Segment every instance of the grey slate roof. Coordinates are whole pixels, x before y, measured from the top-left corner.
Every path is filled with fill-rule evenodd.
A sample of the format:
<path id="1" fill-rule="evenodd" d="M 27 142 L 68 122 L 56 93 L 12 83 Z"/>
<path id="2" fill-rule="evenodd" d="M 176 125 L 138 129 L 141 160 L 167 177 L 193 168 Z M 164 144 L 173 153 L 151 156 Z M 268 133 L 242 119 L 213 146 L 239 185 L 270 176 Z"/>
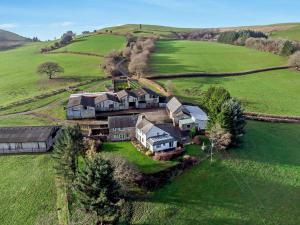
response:
<path id="1" fill-rule="evenodd" d="M 167 104 L 167 109 L 172 113 L 176 112 L 177 110 L 183 106 L 179 100 L 175 97 L 173 97 Z"/>
<path id="2" fill-rule="evenodd" d="M 136 126 L 140 131 L 141 129 L 143 133 L 146 133 L 155 125 L 146 119 L 144 118 L 143 117 L 140 121 L 139 119 L 136 125 Z"/>
<path id="3" fill-rule="evenodd" d="M 93 97 L 81 96 L 77 96 L 79 97 L 75 97 L 69 98 L 69 100 L 67 106 L 67 108 L 69 108 L 81 105 L 84 106 L 94 107 L 95 106 L 94 99 Z"/>
<path id="4" fill-rule="evenodd" d="M 47 141 L 50 136 L 59 129 L 58 127 L 50 126 L 24 126 L 22 127 L 0 127 L 0 143 L 16 143 L 37 142 L 43 142 Z"/>
<path id="5" fill-rule="evenodd" d="M 118 98 L 114 95 L 106 93 L 103 94 L 95 98 L 95 104 L 97 104 L 104 101 L 109 100 L 116 102 L 119 102 Z"/>
<path id="6" fill-rule="evenodd" d="M 137 120 L 138 117 L 135 115 L 131 115 L 133 116 L 121 116 L 109 117 L 108 120 L 108 125 L 109 129 L 116 128 L 124 128 L 135 127 Z"/>
<path id="7" fill-rule="evenodd" d="M 175 141 L 175 139 L 169 135 L 162 135 L 158 136 L 152 137 L 147 140 L 148 143 L 152 145 L 158 145 L 171 142 Z"/>
<path id="8" fill-rule="evenodd" d="M 182 138 L 182 132 L 179 128 L 175 127 L 171 124 L 163 123 L 165 124 L 157 124 L 156 126 L 162 130 L 169 134 L 173 137 L 178 140 Z"/>
<path id="9" fill-rule="evenodd" d="M 131 91 L 138 97 L 142 97 L 146 95 L 147 94 L 157 97 L 161 96 L 160 95 L 150 89 L 144 87 L 142 88 L 141 88 L 133 90 Z"/>

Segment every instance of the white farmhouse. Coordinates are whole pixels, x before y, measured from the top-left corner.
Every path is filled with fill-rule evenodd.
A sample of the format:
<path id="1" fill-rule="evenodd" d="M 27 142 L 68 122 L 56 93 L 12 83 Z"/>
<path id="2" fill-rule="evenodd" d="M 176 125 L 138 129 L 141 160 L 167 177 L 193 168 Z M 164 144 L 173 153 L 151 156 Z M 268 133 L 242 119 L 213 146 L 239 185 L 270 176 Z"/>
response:
<path id="1" fill-rule="evenodd" d="M 136 127 L 136 139 L 146 148 L 153 152 L 158 152 L 175 149 L 177 146 L 177 140 L 167 132 L 146 119 L 144 115 L 140 115 L 137 122 Z"/>

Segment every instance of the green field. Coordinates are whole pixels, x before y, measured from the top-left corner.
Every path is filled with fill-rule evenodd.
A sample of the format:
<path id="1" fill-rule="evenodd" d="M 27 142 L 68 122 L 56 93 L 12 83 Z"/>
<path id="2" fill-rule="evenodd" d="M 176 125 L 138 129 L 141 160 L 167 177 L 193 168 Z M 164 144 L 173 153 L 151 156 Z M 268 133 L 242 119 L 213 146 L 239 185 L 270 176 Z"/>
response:
<path id="1" fill-rule="evenodd" d="M 111 154 L 123 157 L 133 164 L 135 164 L 140 171 L 146 173 L 153 173 L 158 172 L 172 166 L 176 164 L 176 162 L 169 162 L 155 161 L 153 160 L 149 157 L 137 151 L 137 149 L 129 142 L 107 142 L 103 143 L 103 152 L 107 154 Z"/>
<path id="2" fill-rule="evenodd" d="M 151 74 L 169 74 L 191 72 L 204 72 L 211 73 L 234 72 L 244 71 L 272 67 L 287 65 L 287 58 L 268 53 L 242 47 L 217 43 L 212 42 L 190 41 L 158 41 L 156 44 L 156 50 L 154 54 L 152 54 L 151 61 Z"/>
<path id="3" fill-rule="evenodd" d="M 238 77 L 210 78 L 186 78 L 172 79 L 174 87 L 174 94 L 187 101 L 195 101 L 199 100 L 201 92 L 205 91 L 211 86 L 221 86 L 229 90 L 232 96 L 236 97 L 241 100 L 246 110 L 246 111 L 280 115 L 300 116 L 300 95 L 298 95 L 300 83 L 300 73 L 287 70 L 279 70 L 281 71 L 276 71 L 261 73 Z M 167 81 L 158 81 L 163 85 Z"/>
<path id="4" fill-rule="evenodd" d="M 274 38 L 288 39 L 289 40 L 300 41 L 300 24 L 296 25 L 295 26 L 285 30 L 283 30 L 272 32 L 271 37 Z"/>
<path id="5" fill-rule="evenodd" d="M 6 105 L 6 104 L 41 94 L 47 91 L 55 90 L 89 79 L 104 76 L 104 72 L 100 69 L 100 65 L 103 61 L 103 57 L 69 54 L 40 54 L 39 51 L 41 47 L 47 45 L 47 43 L 35 43 L 12 50 L 0 52 L 0 80 L 0 105 Z M 86 48 L 87 51 L 93 48 L 97 51 L 102 49 L 104 53 L 111 49 L 122 47 L 125 43 L 124 38 L 113 36 L 111 43 L 109 45 L 109 38 L 105 36 L 102 43 L 100 36 L 95 36 L 92 38 L 98 38 L 97 41 L 82 41 L 75 44 L 78 48 Z M 59 63 L 65 69 L 64 73 L 50 80 L 44 75 L 40 75 L 36 73 L 37 66 L 46 61 L 54 61 Z"/>
<path id="6" fill-rule="evenodd" d="M 148 199 L 135 202 L 134 224 L 187 225 L 203 224 L 208 225 L 232 224 L 247 225 L 273 225 L 278 224 L 295 225 L 300 223 L 299 211 L 300 207 L 300 156 L 299 145 L 300 125 L 248 122 L 245 144 L 239 149 L 234 149 L 230 155 L 212 165 L 208 162 L 199 165 L 176 178 L 169 184 L 153 193 Z"/>
<path id="7" fill-rule="evenodd" d="M 67 51 L 79 52 L 90 53 L 94 53 L 102 55 L 105 55 L 112 50 L 118 50 L 124 47 L 125 45 L 125 41 L 126 41 L 124 36 L 108 35 L 104 34 L 102 35 L 94 35 L 86 37 L 75 39 L 74 43 L 70 44 L 65 47 L 55 50 L 56 52 Z"/>
<path id="8" fill-rule="evenodd" d="M 4 156 L 0 156 L 0 217 L 1 225 L 35 225 L 40 218 L 50 216 L 56 221 L 53 225 L 57 225 L 56 217 L 57 219 L 56 208 L 56 190 L 54 182 L 54 173 L 52 167 L 52 161 L 49 154 L 42 154 L 40 155 L 24 155 Z"/>

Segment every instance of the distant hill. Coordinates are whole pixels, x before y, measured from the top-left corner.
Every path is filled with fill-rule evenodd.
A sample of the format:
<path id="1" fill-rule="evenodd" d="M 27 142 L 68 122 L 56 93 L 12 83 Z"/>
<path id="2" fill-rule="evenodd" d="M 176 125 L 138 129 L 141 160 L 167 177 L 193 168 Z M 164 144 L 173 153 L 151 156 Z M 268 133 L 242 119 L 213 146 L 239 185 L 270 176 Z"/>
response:
<path id="1" fill-rule="evenodd" d="M 122 34 L 124 35 L 129 33 L 138 36 L 159 36 L 162 38 L 169 38 L 176 37 L 176 33 L 185 32 L 197 31 L 202 30 L 207 28 L 183 28 L 163 26 L 156 25 L 134 24 L 127 24 L 118 26 L 105 28 L 98 31 L 101 32 L 110 32 Z M 281 38 L 295 40 L 300 40 L 300 23 L 287 23 L 283 24 L 260 25 L 248 26 L 234 27 L 212 28 L 207 29 L 214 29 L 222 32 L 234 30 L 242 30 L 249 29 L 257 31 L 261 31 L 266 33 L 275 38 Z"/>
<path id="2" fill-rule="evenodd" d="M 23 37 L 19 35 L 12 32 L 7 31 L 3 30 L 0 29 L 0 50 L 3 50 L 12 48 L 20 46 L 24 44 L 32 41 L 31 39 Z"/>

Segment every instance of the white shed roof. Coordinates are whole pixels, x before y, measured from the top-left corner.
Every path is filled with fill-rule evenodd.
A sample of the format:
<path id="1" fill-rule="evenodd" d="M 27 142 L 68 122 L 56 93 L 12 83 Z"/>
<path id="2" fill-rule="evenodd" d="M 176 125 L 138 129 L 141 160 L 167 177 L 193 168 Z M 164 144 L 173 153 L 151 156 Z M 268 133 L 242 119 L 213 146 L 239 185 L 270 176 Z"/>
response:
<path id="1" fill-rule="evenodd" d="M 209 119 L 206 113 L 201 109 L 198 106 L 184 105 L 185 109 L 190 113 L 191 117 L 195 118 L 196 120 L 200 120 L 204 121 L 209 120 Z"/>

